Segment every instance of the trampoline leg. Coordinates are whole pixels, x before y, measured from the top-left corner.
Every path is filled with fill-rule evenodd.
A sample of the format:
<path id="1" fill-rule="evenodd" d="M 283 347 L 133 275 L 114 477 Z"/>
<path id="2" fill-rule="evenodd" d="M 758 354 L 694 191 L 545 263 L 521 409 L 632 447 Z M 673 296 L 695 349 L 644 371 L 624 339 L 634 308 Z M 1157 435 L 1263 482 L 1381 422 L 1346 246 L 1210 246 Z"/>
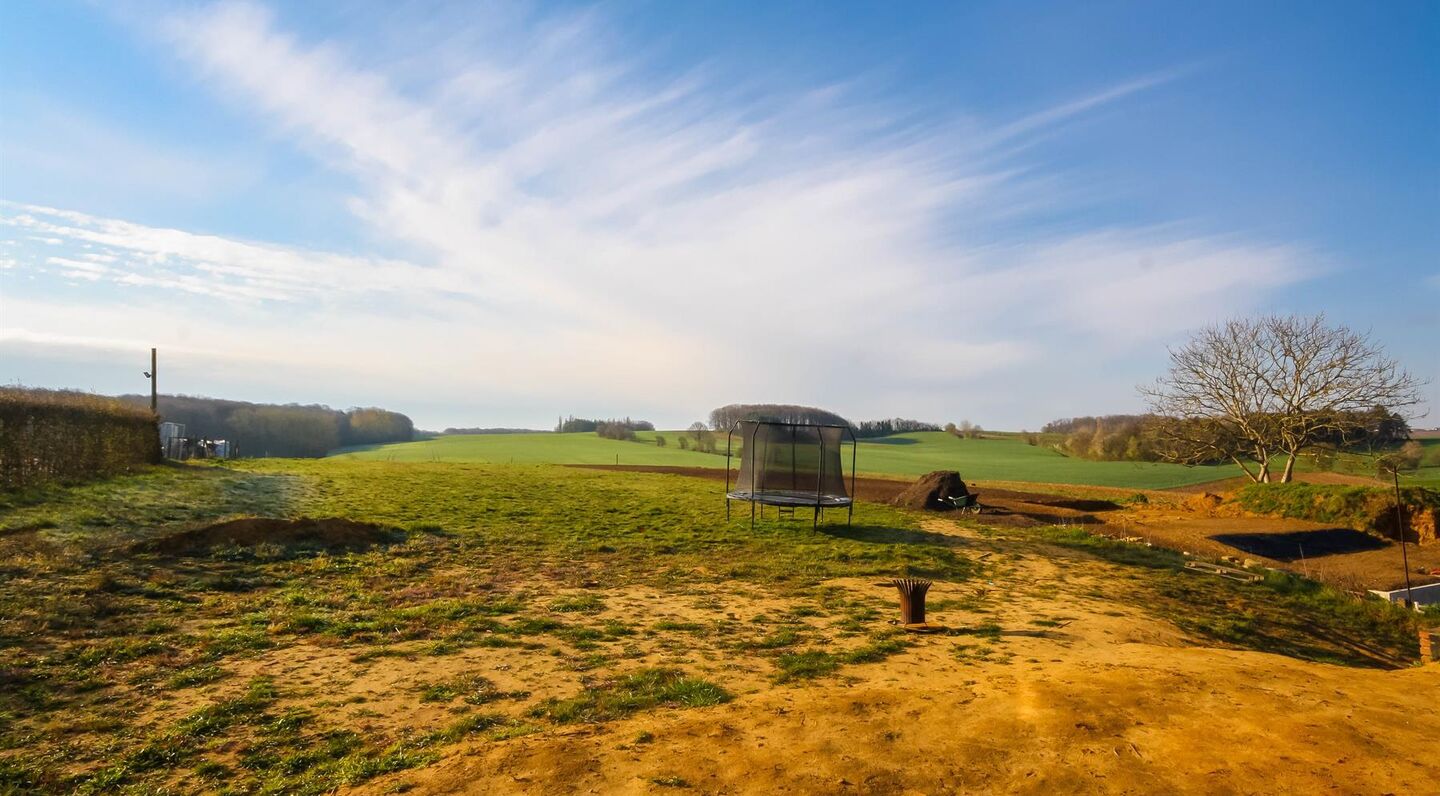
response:
<path id="1" fill-rule="evenodd" d="M 750 526 L 751 530 L 754 530 L 755 518 L 756 503 L 752 500 L 751 503 L 752 509 L 751 507 Z"/>
<path id="2" fill-rule="evenodd" d="M 730 501 L 727 497 L 726 502 L 726 515 L 727 523 L 731 518 L 731 510 Z"/>
<path id="3" fill-rule="evenodd" d="M 823 509 L 817 505 L 815 509 L 812 524 L 812 529 L 818 529 L 818 524 L 823 515 Z"/>
<path id="4" fill-rule="evenodd" d="M 851 527 L 853 518 L 853 501 L 847 508 L 847 527 Z"/>

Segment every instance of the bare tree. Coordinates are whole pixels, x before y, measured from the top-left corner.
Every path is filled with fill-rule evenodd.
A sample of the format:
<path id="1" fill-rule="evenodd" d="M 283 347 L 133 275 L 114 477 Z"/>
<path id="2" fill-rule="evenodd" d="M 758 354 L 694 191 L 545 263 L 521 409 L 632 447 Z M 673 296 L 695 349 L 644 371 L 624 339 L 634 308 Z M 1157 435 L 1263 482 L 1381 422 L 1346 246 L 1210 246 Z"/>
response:
<path id="1" fill-rule="evenodd" d="M 1365 413 L 1378 406 L 1394 412 L 1420 404 L 1419 381 L 1400 368 L 1368 335 L 1326 323 L 1324 316 L 1271 316 L 1231 321 L 1199 330 L 1184 346 L 1169 350 L 1171 363 L 1168 373 L 1141 391 L 1158 417 L 1156 431 L 1163 458 L 1188 463 L 1228 459 L 1241 467 L 1253 482 L 1271 482 L 1271 462 L 1283 458 L 1280 483 L 1291 481 L 1297 456 L 1322 441 L 1351 440 L 1365 433 Z"/>

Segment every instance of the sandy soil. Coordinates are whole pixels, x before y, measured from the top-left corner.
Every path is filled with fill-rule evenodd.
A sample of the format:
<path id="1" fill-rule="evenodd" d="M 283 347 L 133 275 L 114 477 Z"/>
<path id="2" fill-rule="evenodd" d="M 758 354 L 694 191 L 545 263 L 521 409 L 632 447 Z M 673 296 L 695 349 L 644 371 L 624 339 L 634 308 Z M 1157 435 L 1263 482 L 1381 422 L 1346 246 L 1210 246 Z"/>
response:
<path id="1" fill-rule="evenodd" d="M 981 588 L 1004 596 L 984 618 L 998 622 L 1004 631 L 990 642 L 973 636 L 916 636 L 914 647 L 884 662 L 846 667 L 838 677 L 782 686 L 768 685 L 741 652 L 717 653 L 712 649 L 670 650 L 737 693 L 735 702 L 713 708 L 654 711 L 602 725 L 557 729 L 507 741 L 463 743 L 430 767 L 372 781 L 360 793 L 665 793 L 683 784 L 700 793 L 1394 793 L 1436 793 L 1440 763 L 1433 751 L 1440 738 L 1440 665 L 1394 671 L 1357 669 L 1304 662 L 1264 653 L 1207 648 L 1122 600 L 1098 598 L 1094 587 L 1124 577 L 1113 565 L 1083 557 L 1010 555 L 1001 547 L 994 580 L 984 586 L 936 584 L 930 595 L 938 606 Z M 699 620 L 774 609 L 765 593 L 717 594 L 664 609 Z M 507 676 L 523 665 L 554 667 L 554 662 L 526 663 L 523 650 L 482 650 L 485 666 Z M 992 543 L 959 522 L 938 518 L 926 522 L 930 531 L 955 535 L 978 550 Z M 972 625 L 982 617 L 953 608 L 931 611 L 931 620 L 956 626 Z M 607 595 L 610 610 L 656 605 L 653 594 Z M 848 593 L 874 594 L 868 583 L 835 582 Z"/>

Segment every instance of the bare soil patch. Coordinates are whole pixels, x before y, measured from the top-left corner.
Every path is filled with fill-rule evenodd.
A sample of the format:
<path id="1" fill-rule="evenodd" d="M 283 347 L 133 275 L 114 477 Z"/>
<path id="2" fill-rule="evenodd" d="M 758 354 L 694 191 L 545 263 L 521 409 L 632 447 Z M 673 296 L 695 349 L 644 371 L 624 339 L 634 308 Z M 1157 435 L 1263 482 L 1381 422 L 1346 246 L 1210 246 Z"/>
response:
<path id="1" fill-rule="evenodd" d="M 1402 558 L 1398 543 L 1350 529 L 1286 518 L 1205 515 L 1172 509 L 1139 509 L 1127 510 L 1107 517 L 1107 523 L 1094 531 L 1119 538 L 1139 539 L 1158 546 L 1214 558 L 1251 559 L 1262 565 L 1298 573 L 1353 592 L 1393 588 L 1403 584 Z M 1440 545 L 1410 545 L 1408 551 L 1412 582 L 1417 585 L 1440 580 L 1429 573 L 1440 569 Z"/>
<path id="2" fill-rule="evenodd" d="M 207 552 L 218 546 L 254 547 L 263 544 L 272 544 L 285 547 L 303 546 L 333 550 L 358 550 L 403 539 L 403 532 L 384 526 L 341 518 L 313 518 L 282 519 L 257 517 L 231 520 L 154 539 L 136 546 L 136 551 L 183 555 Z"/>

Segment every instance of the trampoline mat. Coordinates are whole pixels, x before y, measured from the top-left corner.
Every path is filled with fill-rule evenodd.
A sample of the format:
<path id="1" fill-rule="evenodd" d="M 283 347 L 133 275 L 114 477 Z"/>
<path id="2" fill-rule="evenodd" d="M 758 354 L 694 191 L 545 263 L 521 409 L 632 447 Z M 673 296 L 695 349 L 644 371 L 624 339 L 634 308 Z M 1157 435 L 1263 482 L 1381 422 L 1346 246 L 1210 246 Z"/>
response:
<path id="1" fill-rule="evenodd" d="M 834 495 L 821 493 L 783 490 L 767 490 L 763 491 L 734 491 L 727 493 L 727 498 L 736 500 L 781 506 L 799 506 L 842 507 L 851 505 L 853 499 L 844 495 Z"/>

